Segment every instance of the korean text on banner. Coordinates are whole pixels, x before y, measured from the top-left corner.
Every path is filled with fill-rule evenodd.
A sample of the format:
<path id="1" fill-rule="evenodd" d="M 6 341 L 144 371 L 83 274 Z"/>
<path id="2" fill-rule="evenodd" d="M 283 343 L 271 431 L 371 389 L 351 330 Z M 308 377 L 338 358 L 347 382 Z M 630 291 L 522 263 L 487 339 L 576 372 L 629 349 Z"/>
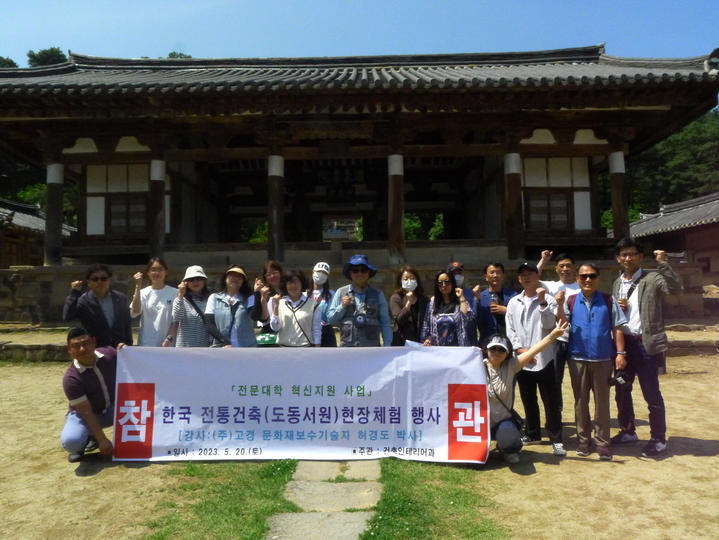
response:
<path id="1" fill-rule="evenodd" d="M 199 349 L 126 347 L 119 351 L 114 439 L 116 460 L 154 460 L 301 459 L 334 460 L 374 459 L 389 456 L 420 461 L 485 463 L 490 443 L 486 379 L 478 348 L 347 348 Z"/>

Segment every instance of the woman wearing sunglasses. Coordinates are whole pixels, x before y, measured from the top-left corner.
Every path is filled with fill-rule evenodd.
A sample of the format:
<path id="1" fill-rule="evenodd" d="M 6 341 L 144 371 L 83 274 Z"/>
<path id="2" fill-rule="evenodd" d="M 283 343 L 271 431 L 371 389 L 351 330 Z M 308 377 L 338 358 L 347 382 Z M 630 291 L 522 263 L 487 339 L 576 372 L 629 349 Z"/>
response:
<path id="1" fill-rule="evenodd" d="M 210 293 L 207 287 L 207 278 L 202 266 L 189 266 L 181 283 L 178 287 L 178 294 L 173 303 L 173 323 L 167 336 L 162 347 L 209 347 L 210 338 L 205 323 L 204 313 Z"/>
<path id="2" fill-rule="evenodd" d="M 256 347 L 257 343 L 254 331 L 254 322 L 250 316 L 250 312 L 254 305 L 255 298 L 248 282 L 246 273 L 242 267 L 236 264 L 230 266 L 222 276 L 222 292 L 211 294 L 207 302 L 205 313 L 206 326 L 212 338 L 214 346 L 237 347 Z"/>
<path id="3" fill-rule="evenodd" d="M 131 316 L 135 318 L 141 315 L 138 339 L 138 346 L 160 347 L 168 334 L 172 320 L 172 304 L 178 293 L 178 289 L 165 284 L 169 269 L 164 260 L 158 257 L 154 257 L 149 261 L 144 272 L 137 272 L 134 276 L 136 286 L 131 305 Z M 141 289 L 144 274 L 151 280 L 151 285 Z"/>
<path id="4" fill-rule="evenodd" d="M 424 320 L 420 339 L 424 346 L 457 346 L 466 347 L 472 345 L 469 337 L 466 331 L 467 323 L 475 317 L 465 298 L 463 289 L 456 286 L 454 274 L 441 271 L 437 275 L 434 282 L 434 297 L 430 300 Z"/>
<path id="5" fill-rule="evenodd" d="M 514 376 L 531 362 L 536 355 L 544 350 L 554 341 L 562 335 L 567 327 L 567 323 L 563 322 L 537 343 L 521 354 L 515 355 L 510 341 L 500 334 L 494 334 L 487 339 L 484 350 L 486 357 L 484 361 L 487 372 L 487 384 L 489 399 L 491 438 L 496 441 L 497 448 L 502 454 L 506 462 L 513 464 L 520 462 L 518 454 L 522 447 L 522 435 L 513 412 L 514 396 Z"/>

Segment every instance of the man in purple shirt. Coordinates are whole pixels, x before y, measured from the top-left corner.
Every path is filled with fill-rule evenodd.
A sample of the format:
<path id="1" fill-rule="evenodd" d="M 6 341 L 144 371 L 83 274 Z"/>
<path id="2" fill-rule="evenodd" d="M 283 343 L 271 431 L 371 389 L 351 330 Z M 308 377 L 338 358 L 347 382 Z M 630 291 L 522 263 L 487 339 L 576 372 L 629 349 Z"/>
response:
<path id="1" fill-rule="evenodd" d="M 82 460 L 84 453 L 98 448 L 103 457 L 112 457 L 113 445 L 102 429 L 113 425 L 117 355 L 117 350 L 111 347 L 96 349 L 96 340 L 85 328 L 79 327 L 71 329 L 67 337 L 67 349 L 74 360 L 66 371 L 62 383 L 64 392 L 69 402 L 69 409 L 61 436 L 62 447 L 68 452 L 68 462 L 73 463 Z M 117 349 L 124 347 L 121 342 Z"/>

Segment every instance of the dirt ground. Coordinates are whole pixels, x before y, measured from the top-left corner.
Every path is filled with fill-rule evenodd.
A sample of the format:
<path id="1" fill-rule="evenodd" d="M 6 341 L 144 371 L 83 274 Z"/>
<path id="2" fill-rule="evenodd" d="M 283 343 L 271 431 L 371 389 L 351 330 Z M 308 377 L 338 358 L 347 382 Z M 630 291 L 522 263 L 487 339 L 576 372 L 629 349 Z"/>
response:
<path id="1" fill-rule="evenodd" d="M 623 537 L 629 539 L 719 539 L 719 396 L 715 389 L 719 373 L 719 356 L 668 358 L 668 373 L 660 379 L 668 413 L 668 455 L 657 461 L 640 457 L 642 445 L 616 449 L 613 462 L 599 462 L 595 453 L 586 459 L 573 454 L 576 443 L 572 426 L 565 426 L 565 442 L 570 454 L 564 458 L 553 457 L 549 446 L 530 446 L 522 450 L 520 464 L 508 467 L 495 452 L 478 476 L 498 506 L 487 510 L 499 522 L 511 528 L 514 538 L 559 539 Z M 3 516 L 1 537 L 16 539 L 64 539 L 143 538 L 149 533 L 145 525 L 161 512 L 157 506 L 172 481 L 164 472 L 165 464 L 115 463 L 94 459 L 70 465 L 58 443 L 66 404 L 60 384 L 65 364 L 0 366 L 0 416 L 2 423 L 0 454 L 0 506 Z M 640 439 L 646 441 L 649 431 L 645 406 L 637 387 L 635 391 Z M 565 402 L 571 404 L 569 379 L 564 386 Z"/>

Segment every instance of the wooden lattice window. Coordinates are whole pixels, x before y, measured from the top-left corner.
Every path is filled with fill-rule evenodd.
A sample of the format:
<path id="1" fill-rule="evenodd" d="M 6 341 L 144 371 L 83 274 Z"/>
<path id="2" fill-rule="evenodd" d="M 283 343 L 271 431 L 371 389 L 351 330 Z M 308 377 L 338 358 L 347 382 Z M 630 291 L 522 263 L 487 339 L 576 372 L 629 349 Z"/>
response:
<path id="1" fill-rule="evenodd" d="M 113 195 L 108 197 L 109 213 L 109 226 L 108 230 L 110 234 L 145 233 L 147 228 L 146 218 L 147 208 L 147 198 L 143 195 Z"/>
<path id="2" fill-rule="evenodd" d="M 568 231 L 571 227 L 572 219 L 571 192 L 554 190 L 526 190 L 524 194 L 526 227 L 531 230 Z"/>

